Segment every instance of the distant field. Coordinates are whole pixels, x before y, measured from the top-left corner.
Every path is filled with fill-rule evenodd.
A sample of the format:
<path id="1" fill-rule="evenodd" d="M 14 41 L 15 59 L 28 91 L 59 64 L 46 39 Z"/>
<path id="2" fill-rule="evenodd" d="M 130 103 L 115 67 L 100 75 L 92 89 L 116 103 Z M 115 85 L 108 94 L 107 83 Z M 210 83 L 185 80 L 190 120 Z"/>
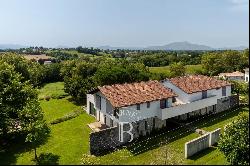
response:
<path id="1" fill-rule="evenodd" d="M 63 52 L 73 54 L 77 54 L 79 58 L 87 56 L 91 58 L 94 58 L 99 57 L 101 56 L 91 55 L 93 54 L 79 53 L 78 51 L 74 50 L 69 51 L 65 50 L 64 50 L 60 52 Z M 46 53 L 50 53 L 54 51 L 46 51 Z M 101 53 L 102 55 L 106 55 L 105 54 L 106 53 Z M 108 55 L 110 54 L 106 54 L 107 55 Z M 114 58 L 109 58 L 112 59 Z"/>
<path id="2" fill-rule="evenodd" d="M 170 75 L 170 70 L 169 68 L 171 67 L 167 66 L 163 66 L 165 67 L 149 67 L 150 72 L 155 73 L 163 73 L 167 75 Z M 188 74 L 193 74 L 197 71 L 201 71 L 202 70 L 202 66 L 200 65 L 186 65 L 187 73 Z"/>

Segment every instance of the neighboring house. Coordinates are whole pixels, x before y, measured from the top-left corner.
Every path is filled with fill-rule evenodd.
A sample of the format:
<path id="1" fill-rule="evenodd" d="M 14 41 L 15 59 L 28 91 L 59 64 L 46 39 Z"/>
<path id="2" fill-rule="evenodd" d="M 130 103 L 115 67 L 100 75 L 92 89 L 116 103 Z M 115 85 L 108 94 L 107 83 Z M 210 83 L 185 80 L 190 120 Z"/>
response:
<path id="1" fill-rule="evenodd" d="M 244 79 L 244 73 L 237 71 L 236 72 L 228 73 L 221 73 L 218 75 L 220 79 L 221 78 L 228 80 L 238 80 L 243 81 Z"/>
<path id="2" fill-rule="evenodd" d="M 41 61 L 42 62 L 46 62 L 48 65 L 48 63 L 52 63 L 52 60 L 56 58 L 49 56 L 48 56 L 44 54 L 40 54 L 42 55 L 25 55 L 24 58 L 28 60 L 36 61 L 37 62 Z"/>
<path id="3" fill-rule="evenodd" d="M 245 82 L 249 83 L 249 68 L 244 69 L 245 72 L 244 75 Z"/>
<path id="4" fill-rule="evenodd" d="M 87 95 L 87 113 L 95 116 L 97 120 L 109 127 L 117 126 L 120 122 L 131 122 L 138 123 L 137 132 L 143 135 L 152 131 L 152 130 L 166 126 L 166 120 L 172 118 L 183 120 L 193 116 L 204 115 L 204 114 L 221 112 L 228 109 L 232 106 L 232 102 L 230 98 L 231 94 L 231 84 L 226 81 L 206 76 L 199 75 L 197 76 L 190 76 L 178 77 L 161 81 L 152 81 L 127 84 L 119 84 L 103 86 L 90 91 Z"/>
<path id="5" fill-rule="evenodd" d="M 52 64 L 52 61 L 44 61 L 44 65 L 47 65 Z"/>

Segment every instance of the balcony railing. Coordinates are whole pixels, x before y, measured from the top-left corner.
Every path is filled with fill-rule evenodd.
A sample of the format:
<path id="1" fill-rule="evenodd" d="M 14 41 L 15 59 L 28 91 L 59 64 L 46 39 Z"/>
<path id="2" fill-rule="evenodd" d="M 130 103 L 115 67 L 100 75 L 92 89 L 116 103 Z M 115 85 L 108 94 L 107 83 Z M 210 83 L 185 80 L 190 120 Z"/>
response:
<path id="1" fill-rule="evenodd" d="M 198 110 L 203 108 L 217 104 L 217 99 L 219 99 L 215 96 L 210 96 L 210 97 L 198 100 L 188 103 L 182 104 L 175 106 L 169 108 L 163 109 L 160 111 L 159 118 L 163 120 L 166 119 L 181 115 Z"/>

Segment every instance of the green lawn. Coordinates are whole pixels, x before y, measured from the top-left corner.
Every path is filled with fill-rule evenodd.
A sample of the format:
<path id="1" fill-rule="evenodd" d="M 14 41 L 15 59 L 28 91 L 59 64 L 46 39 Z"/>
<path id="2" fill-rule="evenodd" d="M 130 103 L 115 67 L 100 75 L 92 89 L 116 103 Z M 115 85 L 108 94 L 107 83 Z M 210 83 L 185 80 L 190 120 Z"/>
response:
<path id="1" fill-rule="evenodd" d="M 152 67 L 148 68 L 150 69 L 150 72 L 155 73 L 163 73 L 167 75 L 171 75 L 170 74 L 169 66 L 165 66 L 163 67 Z M 198 71 L 202 70 L 202 66 L 200 65 L 186 65 L 187 73 L 189 74 L 193 74 L 197 71 Z"/>
<path id="2" fill-rule="evenodd" d="M 119 151 L 100 157 L 91 157 L 87 156 L 85 159 L 88 163 L 101 164 L 166 164 L 190 164 L 194 165 L 199 164 L 215 164 L 219 165 L 224 164 L 228 164 L 223 155 L 216 147 L 210 148 L 205 150 L 189 159 L 184 159 L 184 146 L 186 142 L 198 137 L 200 136 L 196 133 L 190 132 L 184 128 L 182 128 L 170 133 L 164 134 L 159 137 L 153 139 L 136 145 L 129 148 L 125 148 Z M 250 111 L 247 107 L 240 109 L 236 111 L 231 111 L 225 114 L 225 112 L 212 117 L 207 119 L 204 119 L 192 125 L 202 128 L 206 130 L 211 131 L 218 128 L 222 128 L 228 123 L 234 119 L 240 112 L 245 111 Z M 160 146 L 156 145 L 163 141 L 164 145 Z M 166 138 L 170 139 L 169 143 L 167 144 L 164 142 L 168 139 Z M 139 151 L 145 151 L 142 153 L 135 153 Z M 176 136 L 178 138 L 172 138 Z M 144 150 L 148 148 L 148 150 Z"/>
<path id="3" fill-rule="evenodd" d="M 144 142 L 136 142 L 130 146 L 100 157 L 89 156 L 89 136 L 90 130 L 87 124 L 96 121 L 93 117 L 83 113 L 77 117 L 61 123 L 49 126 L 51 127 L 51 136 L 46 143 L 37 149 L 38 154 L 45 152 L 52 153 L 60 156 L 59 164 L 79 164 L 83 163 L 104 164 L 228 164 L 223 155 L 216 147 L 210 148 L 195 156 L 189 159 L 184 158 L 184 143 L 198 137 L 199 135 L 185 128 L 181 128 L 172 132 L 169 132 L 156 137 L 152 137 L 148 140 L 144 140 Z M 81 108 L 70 101 L 70 96 L 62 99 L 52 99 L 48 101 L 42 100 L 40 102 L 45 115 L 45 119 L 49 122 L 64 115 Z M 32 160 L 34 154 L 27 144 L 15 144 L 10 150 L 4 153 L 0 153 L 0 164 L 34 164 Z M 206 119 L 192 125 L 211 131 L 217 128 L 223 128 L 225 124 L 233 120 L 240 112 L 250 110 L 246 107 L 235 111 L 228 111 Z M 44 86 L 40 91 L 40 95 L 48 92 L 52 94 L 57 92 L 56 87 L 60 87 L 59 90 L 63 88 L 63 83 L 54 83 Z"/>
<path id="4" fill-rule="evenodd" d="M 51 83 L 44 85 L 40 90 L 39 88 L 39 93 L 38 98 L 41 99 L 39 98 L 44 98 L 46 96 L 56 97 L 61 96 L 65 96 L 68 94 L 64 92 L 64 83 L 62 82 L 57 82 L 55 83 Z"/>
<path id="5" fill-rule="evenodd" d="M 83 113 L 77 117 L 61 123 L 53 125 L 50 125 L 51 131 L 51 135 L 46 143 L 37 149 L 38 154 L 45 152 L 52 153 L 60 156 L 59 164 L 79 164 L 83 153 L 87 153 L 89 150 L 89 138 L 90 128 L 86 125 L 96 120 L 92 117 L 85 113 Z M 81 108 L 70 101 L 70 96 L 62 99 L 52 99 L 48 101 L 44 100 L 40 101 L 42 109 L 44 113 L 45 120 L 49 122 L 55 119 L 63 116 L 73 111 Z M 13 164 L 26 164 L 28 165 L 32 164 L 36 164 L 32 161 L 31 161 L 34 156 L 34 152 L 25 144 L 16 144 L 11 147 L 9 151 L 5 152 L 4 154 L 0 153 L 0 165 L 2 164 L 6 165 Z M 60 83 L 52 83 L 45 86 L 40 90 L 40 94 L 48 94 L 60 93 L 61 89 L 63 88 L 63 84 L 59 82 Z"/>

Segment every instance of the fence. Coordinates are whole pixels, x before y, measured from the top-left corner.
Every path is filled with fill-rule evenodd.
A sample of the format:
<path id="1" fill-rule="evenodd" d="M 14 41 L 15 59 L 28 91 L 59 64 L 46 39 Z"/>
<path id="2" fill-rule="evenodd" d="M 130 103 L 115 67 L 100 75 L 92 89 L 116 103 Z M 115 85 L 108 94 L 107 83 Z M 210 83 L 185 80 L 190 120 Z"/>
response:
<path id="1" fill-rule="evenodd" d="M 185 158 L 191 157 L 193 155 L 213 145 L 217 142 L 218 142 L 221 129 L 219 128 L 215 130 L 197 138 L 185 143 Z"/>

